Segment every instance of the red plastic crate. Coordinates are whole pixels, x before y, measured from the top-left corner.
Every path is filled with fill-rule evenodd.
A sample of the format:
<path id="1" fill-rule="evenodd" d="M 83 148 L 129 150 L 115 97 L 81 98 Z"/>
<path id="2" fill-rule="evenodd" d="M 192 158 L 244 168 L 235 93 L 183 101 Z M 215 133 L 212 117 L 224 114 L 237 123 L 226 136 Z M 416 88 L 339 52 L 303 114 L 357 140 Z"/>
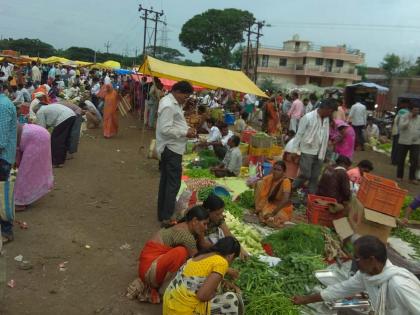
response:
<path id="1" fill-rule="evenodd" d="M 244 130 L 241 135 L 241 142 L 246 142 L 244 143 L 250 144 L 252 135 L 256 134 L 256 131 L 254 130 Z"/>
<path id="2" fill-rule="evenodd" d="M 399 217 L 401 209 L 403 205 L 405 196 L 407 195 L 407 191 L 399 188 L 396 182 L 382 177 L 366 173 L 365 172 L 357 196 L 358 198 L 365 208 L 371 209 L 395 217 Z"/>
<path id="3" fill-rule="evenodd" d="M 307 212 L 308 222 L 315 224 L 329 227 L 333 227 L 333 221 L 339 219 L 343 217 L 343 211 L 336 213 L 330 213 L 327 205 L 321 205 L 315 201 L 324 201 L 336 203 L 336 199 L 327 197 L 319 196 L 310 194 L 308 195 Z"/>

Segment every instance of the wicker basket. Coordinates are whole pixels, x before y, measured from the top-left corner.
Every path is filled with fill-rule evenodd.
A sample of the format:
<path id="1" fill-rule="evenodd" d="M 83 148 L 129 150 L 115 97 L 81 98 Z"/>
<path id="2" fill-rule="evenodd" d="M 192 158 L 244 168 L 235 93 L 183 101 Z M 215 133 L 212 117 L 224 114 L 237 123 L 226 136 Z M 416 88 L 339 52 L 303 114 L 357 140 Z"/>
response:
<path id="1" fill-rule="evenodd" d="M 252 135 L 251 140 L 251 146 L 255 148 L 271 148 L 274 143 L 275 145 L 275 140 L 274 138 L 267 135 L 266 136 L 256 135 Z"/>

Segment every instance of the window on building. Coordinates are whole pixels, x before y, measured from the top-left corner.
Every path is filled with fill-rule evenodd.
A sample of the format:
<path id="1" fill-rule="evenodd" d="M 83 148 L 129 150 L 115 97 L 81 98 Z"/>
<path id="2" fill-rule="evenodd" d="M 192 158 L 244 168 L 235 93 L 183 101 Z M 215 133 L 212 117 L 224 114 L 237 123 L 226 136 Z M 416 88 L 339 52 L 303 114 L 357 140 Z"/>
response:
<path id="1" fill-rule="evenodd" d="M 336 67 L 340 67 L 339 68 L 343 67 L 344 61 L 342 60 L 336 60 Z"/>
<path id="2" fill-rule="evenodd" d="M 307 61 L 307 59 L 305 56 L 303 59 L 303 65 L 306 65 Z"/>
<path id="3" fill-rule="evenodd" d="M 322 58 L 316 58 L 316 62 L 315 60 L 317 66 L 322 66 L 324 62 L 324 59 Z"/>
<path id="4" fill-rule="evenodd" d="M 287 66 L 287 58 L 280 58 L 279 61 L 279 66 L 283 67 L 286 66 Z"/>
<path id="5" fill-rule="evenodd" d="M 261 66 L 264 67 L 268 67 L 269 57 L 268 55 L 263 55 L 262 57 Z"/>

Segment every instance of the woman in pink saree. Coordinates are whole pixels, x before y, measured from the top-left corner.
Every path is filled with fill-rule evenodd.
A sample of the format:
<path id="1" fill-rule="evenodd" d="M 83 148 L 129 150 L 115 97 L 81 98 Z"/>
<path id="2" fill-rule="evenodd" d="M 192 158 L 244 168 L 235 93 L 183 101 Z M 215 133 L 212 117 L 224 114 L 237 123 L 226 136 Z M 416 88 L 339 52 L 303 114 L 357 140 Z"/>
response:
<path id="1" fill-rule="evenodd" d="M 22 125 L 18 125 L 17 154 L 16 162 L 18 167 L 18 171 L 15 184 L 14 195 L 16 210 L 23 210 L 28 206 L 47 194 L 53 187 L 53 178 L 51 154 L 51 144 L 49 132 L 44 128 L 38 125 L 32 124 L 26 124 Z"/>
<path id="2" fill-rule="evenodd" d="M 340 155 L 345 156 L 352 160 L 354 152 L 355 146 L 355 141 L 356 137 L 354 129 L 350 125 L 345 122 L 341 120 L 335 120 L 335 123 L 338 133 L 337 137 L 334 139 L 335 147 L 335 152 Z"/>

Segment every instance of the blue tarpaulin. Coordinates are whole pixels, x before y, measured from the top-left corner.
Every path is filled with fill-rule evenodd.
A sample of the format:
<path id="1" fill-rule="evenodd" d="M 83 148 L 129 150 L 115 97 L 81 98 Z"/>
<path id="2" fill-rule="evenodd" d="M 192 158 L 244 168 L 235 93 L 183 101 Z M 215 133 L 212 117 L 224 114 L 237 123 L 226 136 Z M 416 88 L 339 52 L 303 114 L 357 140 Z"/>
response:
<path id="1" fill-rule="evenodd" d="M 132 70 L 122 69 L 115 69 L 114 72 L 119 75 L 124 75 L 133 74 L 136 73 Z"/>

